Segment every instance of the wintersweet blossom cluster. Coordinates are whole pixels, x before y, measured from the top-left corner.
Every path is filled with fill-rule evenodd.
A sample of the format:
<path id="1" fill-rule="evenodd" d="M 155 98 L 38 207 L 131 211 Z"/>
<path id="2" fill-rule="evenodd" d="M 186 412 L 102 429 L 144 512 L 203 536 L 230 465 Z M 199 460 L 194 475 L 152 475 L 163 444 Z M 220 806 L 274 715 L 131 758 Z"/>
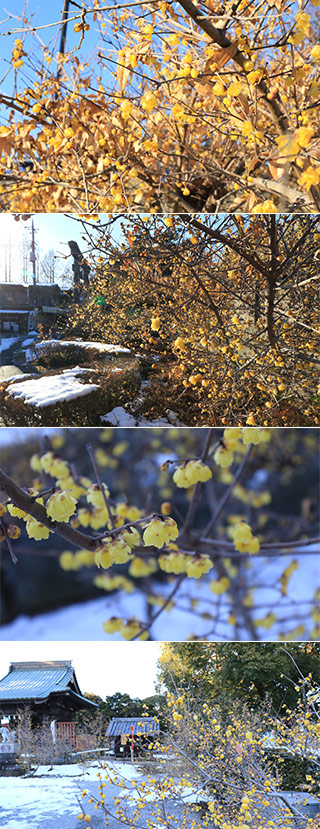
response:
<path id="1" fill-rule="evenodd" d="M 82 567 L 89 567 L 95 564 L 95 553 L 85 549 L 79 549 L 74 552 L 67 550 L 63 551 L 59 558 L 59 563 L 62 569 L 68 571 L 72 570 L 76 571 Z"/>
<path id="2" fill-rule="evenodd" d="M 257 445 L 269 441 L 271 436 L 270 432 L 267 428 L 249 427 L 227 427 L 224 431 L 222 443 L 215 451 L 213 457 L 216 464 L 224 469 L 228 469 L 232 464 L 234 460 L 234 453 L 237 451 L 242 451 L 241 442 L 244 446 Z"/>
<path id="3" fill-rule="evenodd" d="M 45 540 L 49 538 L 50 530 L 46 526 L 24 511 L 16 507 L 12 504 L 8 502 L 7 507 L 8 511 L 12 516 L 24 519 L 27 535 L 36 540 Z M 39 492 L 34 488 L 29 488 L 26 493 L 34 498 Z M 41 496 L 35 500 L 43 506 L 43 499 Z"/>
<path id="4" fill-rule="evenodd" d="M 132 549 L 121 536 L 113 538 L 109 536 L 102 539 L 102 546 L 95 552 L 95 562 L 98 567 L 101 567 L 106 570 L 114 564 L 124 564 L 132 557 Z"/>
<path id="5" fill-rule="evenodd" d="M 199 482 L 207 482 L 212 476 L 212 472 L 210 468 L 200 460 L 191 460 L 179 466 L 175 471 L 172 479 L 179 488 L 187 488 Z"/>
<path id="6" fill-rule="evenodd" d="M 146 577 L 156 572 L 158 568 L 156 559 L 152 557 L 144 558 L 137 556 L 130 562 L 129 568 L 129 574 L 133 577 L 137 578 Z"/>
<path id="7" fill-rule="evenodd" d="M 178 538 L 179 532 L 176 522 L 171 517 L 165 517 L 164 519 L 160 518 L 152 519 L 143 532 L 143 541 L 146 546 L 153 546 L 159 549 Z"/>
<path id="8" fill-rule="evenodd" d="M 70 474 L 70 469 L 67 462 L 56 455 L 56 453 L 52 451 L 48 451 L 41 456 L 36 454 L 31 457 L 30 464 L 32 470 L 38 472 L 44 471 L 47 474 L 54 478 L 67 478 Z"/>
<path id="9" fill-rule="evenodd" d="M 122 590 L 127 593 L 133 592 L 134 588 L 134 583 L 124 576 L 117 574 L 99 573 L 93 580 L 93 584 L 97 587 L 106 591 L 106 592 L 118 590 Z"/>
<path id="10" fill-rule="evenodd" d="M 184 573 L 189 577 L 198 579 L 203 575 L 209 572 L 213 565 L 208 555 L 198 555 L 194 556 L 177 552 L 173 552 L 166 555 L 160 555 L 158 562 L 159 566 L 163 571 L 177 575 Z"/>
<path id="11" fill-rule="evenodd" d="M 260 551 L 260 543 L 257 537 L 253 536 L 251 528 L 246 522 L 241 522 L 229 529 L 229 534 L 232 539 L 236 550 L 240 552 L 246 552 L 254 554 Z"/>
<path id="12" fill-rule="evenodd" d="M 141 632 L 138 638 L 142 640 L 148 639 L 149 635 L 147 631 L 142 631 L 141 622 L 134 617 L 126 621 L 121 619 L 120 617 L 112 617 L 103 624 L 103 628 L 106 633 L 114 633 L 119 632 L 122 637 L 127 640 L 133 639 L 136 636 Z"/>

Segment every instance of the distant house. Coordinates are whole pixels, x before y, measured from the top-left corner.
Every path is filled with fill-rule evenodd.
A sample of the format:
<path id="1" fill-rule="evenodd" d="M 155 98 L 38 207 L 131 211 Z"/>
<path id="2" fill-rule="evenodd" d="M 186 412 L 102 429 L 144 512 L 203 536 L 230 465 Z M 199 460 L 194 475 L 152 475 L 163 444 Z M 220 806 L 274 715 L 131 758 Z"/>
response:
<path id="1" fill-rule="evenodd" d="M 31 285 L 8 283 L 2 283 L 0 287 L 0 330 L 1 334 L 20 333 L 26 333 L 34 328 L 39 322 L 43 323 L 52 324 L 57 316 L 65 314 L 65 307 L 71 296 L 66 291 L 62 291 L 57 284 L 36 284 L 35 288 Z"/>
<path id="2" fill-rule="evenodd" d="M 20 712 L 27 707 L 30 712 L 33 723 L 38 724 L 45 720 L 62 724 L 71 726 L 73 718 L 77 711 L 85 709 L 92 711 L 97 708 L 96 704 L 84 697 L 81 693 L 74 670 L 70 661 L 56 661 L 52 662 L 15 662 L 11 663 L 8 674 L 0 681 L 0 718 L 5 717 L 9 722 L 9 726 L 18 722 Z M 72 727 L 64 731 L 73 731 Z"/>
<path id="3" fill-rule="evenodd" d="M 130 756 L 132 740 L 135 753 L 140 753 L 148 748 L 148 746 L 154 739 L 158 739 L 160 731 L 159 721 L 154 717 L 127 717 L 125 718 L 113 718 L 109 724 L 106 732 L 106 736 L 116 756 Z"/>

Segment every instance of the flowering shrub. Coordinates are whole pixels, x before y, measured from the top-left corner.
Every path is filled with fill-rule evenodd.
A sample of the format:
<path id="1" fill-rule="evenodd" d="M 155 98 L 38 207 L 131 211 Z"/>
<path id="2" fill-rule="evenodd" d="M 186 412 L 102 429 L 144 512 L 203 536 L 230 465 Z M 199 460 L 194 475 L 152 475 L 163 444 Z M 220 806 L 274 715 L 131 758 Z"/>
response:
<path id="1" fill-rule="evenodd" d="M 65 54 L 52 54 L 51 43 L 44 43 L 32 18 L 25 17 L 17 27 L 5 19 L 1 25 L 12 50 L 6 81 L 10 91 L 4 98 L 5 120 L 1 127 L 1 196 L 5 211 L 134 212 L 141 210 L 192 213 L 196 210 L 214 212 L 220 206 L 226 212 L 264 213 L 312 211 L 319 210 L 319 55 L 317 17 L 318 0 L 292 6 L 283 0 L 237 4 L 236 11 L 229 0 L 222 7 L 217 1 L 194 3 L 189 0 L 172 3 L 156 0 L 141 10 L 140 5 L 108 4 L 88 0 L 71 11 Z M 59 23 L 59 17 L 48 5 L 45 20 L 51 33 Z"/>
<path id="2" fill-rule="evenodd" d="M 19 536 L 23 526 L 28 537 L 40 542 L 53 540 L 53 533 L 67 544 L 59 559 L 62 570 L 76 572 L 83 568 L 96 586 L 112 595 L 109 600 L 112 624 L 106 621 L 106 633 L 116 631 L 128 638 L 156 636 L 166 622 L 165 613 L 172 614 L 173 628 L 186 611 L 194 619 L 194 628 L 185 635 L 192 638 L 264 638 L 269 630 L 272 637 L 318 636 L 317 586 L 312 577 L 312 556 L 317 550 L 316 518 L 304 501 L 305 518 L 297 522 L 277 511 L 272 495 L 275 487 L 288 485 L 294 472 L 291 459 L 303 469 L 304 459 L 317 456 L 317 435 L 311 431 L 290 430 L 282 432 L 260 428 L 236 428 L 198 430 L 162 429 L 134 430 L 101 429 L 89 435 L 97 440 L 81 452 L 78 445 L 88 434 L 63 432 L 61 437 L 46 438 L 46 449 L 39 453 L 32 450 L 30 460 L 31 471 L 37 475 L 29 489 L 22 489 L 5 472 L 1 472 L 1 488 L 4 494 L 1 509 L 1 531 L 14 561 L 19 553 Z M 114 591 L 123 591 L 131 595 L 129 614 L 114 626 Z M 287 445 L 289 461 L 279 468 L 279 457 Z M 220 465 L 220 452 L 228 452 L 228 468 Z M 136 613 L 138 598 L 145 600 L 145 611 Z M 304 586 L 305 577 L 309 578 L 309 587 Z"/>
<path id="3" fill-rule="evenodd" d="M 191 678 L 187 688 L 179 686 L 168 692 L 162 668 L 166 660 L 165 645 L 160 658 L 160 683 L 166 692 L 166 708 L 167 730 L 151 736 L 145 753 L 148 763 L 141 761 L 135 767 L 135 778 L 122 766 L 120 770 L 109 762 L 102 765 L 98 774 L 99 790 L 97 796 L 86 790 L 82 794 L 80 820 L 86 815 L 93 820 L 93 807 L 108 821 L 112 815 L 115 826 L 128 825 L 134 829 L 143 826 L 169 828 L 177 824 L 184 829 L 202 829 L 213 825 L 225 829 L 295 829 L 299 826 L 320 829 L 320 811 L 312 816 L 305 809 L 311 792 L 316 812 L 316 799 L 320 796 L 318 769 L 319 765 L 319 704 L 319 685 L 296 670 L 298 702 L 292 711 L 285 706 L 276 714 L 270 705 L 263 704 L 254 712 L 250 705 L 250 692 L 242 704 L 223 699 L 212 700 L 206 695 L 203 677 L 206 672 L 206 665 L 193 643 L 192 648 L 197 669 Z M 301 762 L 295 788 L 299 794 L 294 800 L 286 790 L 287 774 L 283 769 L 288 760 Z M 105 801 L 107 784 L 118 787 L 110 803 Z M 169 652 L 174 662 L 175 653 L 172 645 Z M 275 673 L 275 684 L 281 681 L 279 674 Z M 116 630 L 120 619 L 112 621 Z"/>

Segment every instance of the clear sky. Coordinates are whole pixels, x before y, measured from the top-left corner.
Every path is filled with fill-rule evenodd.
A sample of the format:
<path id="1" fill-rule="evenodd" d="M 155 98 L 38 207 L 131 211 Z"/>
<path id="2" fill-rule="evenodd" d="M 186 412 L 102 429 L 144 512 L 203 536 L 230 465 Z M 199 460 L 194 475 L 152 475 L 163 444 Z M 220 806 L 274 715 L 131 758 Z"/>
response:
<path id="1" fill-rule="evenodd" d="M 73 240 L 77 242 L 82 252 L 86 254 L 86 244 L 83 238 L 84 234 L 81 222 L 67 214 L 39 213 L 32 216 L 36 233 L 36 251 L 40 258 L 49 250 L 53 248 L 56 254 L 69 255 L 68 241 Z M 5 280 L 4 262 L 5 258 L 5 250 L 9 244 L 12 248 L 12 261 L 20 262 L 21 257 L 23 236 L 27 234 L 28 239 L 31 239 L 31 218 L 26 221 L 21 220 L 16 221 L 11 213 L 1 213 L 0 218 L 0 282 Z M 112 237 L 114 241 L 119 241 L 121 237 L 120 222 L 113 224 Z M 14 268 L 12 264 L 12 282 L 22 281 L 22 273 L 20 281 L 20 274 L 13 275 Z M 101 221 L 107 221 L 107 214 L 100 214 Z M 70 265 L 72 260 L 68 259 L 65 264 Z"/>
<path id="2" fill-rule="evenodd" d="M 142 699 L 155 694 L 156 668 L 157 660 L 160 654 L 160 643 L 150 642 L 39 642 L 11 642 L 1 642 L 0 655 L 0 678 L 4 677 L 8 671 L 10 662 L 21 661 L 71 660 L 75 670 L 82 693 L 95 693 L 104 698 L 118 692 L 127 693 L 132 697 L 138 697 Z"/>
<path id="3" fill-rule="evenodd" d="M 15 38 L 20 38 L 20 34 L 7 35 L 9 30 L 21 28 L 21 24 L 18 18 L 23 14 L 23 10 L 27 5 L 27 17 L 32 26 L 45 26 L 60 21 L 64 3 L 63 0 L 50 0 L 50 4 L 44 0 L 21 0 L 0 0 L 0 87 L 3 92 L 10 94 L 13 84 L 14 74 L 12 69 L 8 72 L 10 59 Z M 80 60 L 84 58 L 90 58 L 94 50 L 101 47 L 100 36 L 96 25 L 92 20 L 92 15 L 89 15 L 90 30 L 86 34 L 81 49 L 77 54 Z M 56 54 L 58 52 L 60 35 L 57 25 L 39 30 L 37 35 L 45 45 Z M 41 50 L 41 43 L 29 34 L 24 42 L 24 47 L 29 56 L 40 56 Z M 73 49 L 79 44 L 79 35 L 73 31 L 74 22 L 70 22 L 67 29 L 67 44 L 66 51 Z M 20 87 L 29 85 L 32 77 L 31 69 L 24 68 L 20 75 Z M 70 2 L 69 11 L 69 18 L 78 11 Z"/>

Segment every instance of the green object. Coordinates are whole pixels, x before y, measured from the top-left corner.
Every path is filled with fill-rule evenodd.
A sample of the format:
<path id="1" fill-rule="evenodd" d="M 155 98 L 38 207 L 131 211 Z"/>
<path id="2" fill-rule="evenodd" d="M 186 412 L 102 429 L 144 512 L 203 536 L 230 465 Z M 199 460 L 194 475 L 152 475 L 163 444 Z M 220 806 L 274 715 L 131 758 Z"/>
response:
<path id="1" fill-rule="evenodd" d="M 94 303 L 95 304 L 100 305 L 98 306 L 103 307 L 106 305 L 106 301 L 104 297 L 100 296 L 95 298 Z"/>

